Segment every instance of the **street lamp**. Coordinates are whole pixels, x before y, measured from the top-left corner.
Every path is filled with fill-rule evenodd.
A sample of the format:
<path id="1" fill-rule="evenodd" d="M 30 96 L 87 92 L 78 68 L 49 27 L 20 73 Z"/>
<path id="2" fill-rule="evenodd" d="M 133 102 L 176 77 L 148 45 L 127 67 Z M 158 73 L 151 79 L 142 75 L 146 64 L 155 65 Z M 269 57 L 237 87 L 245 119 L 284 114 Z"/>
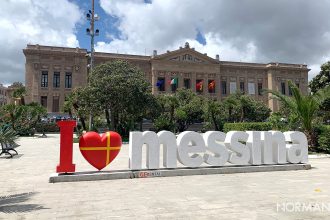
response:
<path id="1" fill-rule="evenodd" d="M 90 62 L 87 67 L 89 68 L 89 73 L 91 73 L 93 69 L 94 63 L 94 51 L 95 53 L 94 46 L 94 36 L 98 36 L 99 34 L 99 29 L 96 29 L 94 32 L 94 22 L 99 20 L 99 16 L 98 15 L 94 13 L 94 0 L 92 0 L 92 10 L 88 10 L 90 11 L 86 14 L 86 18 L 89 22 L 90 20 L 90 28 L 87 28 L 85 33 L 91 37 L 91 45 L 90 58 Z M 92 127 L 93 122 L 92 124 L 93 118 L 92 113 L 90 113 L 89 118 L 89 127 L 90 131 Z"/>

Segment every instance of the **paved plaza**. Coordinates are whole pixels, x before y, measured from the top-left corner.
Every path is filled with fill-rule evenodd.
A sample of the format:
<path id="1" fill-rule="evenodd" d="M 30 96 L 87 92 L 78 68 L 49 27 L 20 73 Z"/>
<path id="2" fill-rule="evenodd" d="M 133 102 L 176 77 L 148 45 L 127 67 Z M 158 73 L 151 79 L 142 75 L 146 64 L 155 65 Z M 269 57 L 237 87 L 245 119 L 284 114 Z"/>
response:
<path id="1" fill-rule="evenodd" d="M 0 219 L 161 219 L 258 219 L 262 220 L 275 219 L 330 219 L 330 191 L 330 158 L 311 159 L 312 169 L 310 170 L 231 174 L 173 177 L 148 178 L 84 182 L 59 183 L 53 184 L 48 182 L 50 174 L 54 173 L 59 157 L 59 134 L 49 134 L 48 138 L 26 137 L 18 139 L 21 147 L 17 148 L 19 155 L 11 159 L 0 158 L 0 181 L 1 186 L 0 197 Z M 128 169 L 128 145 L 124 145 L 120 154 L 105 170 Z M 74 144 L 74 161 L 77 171 L 84 171 L 95 170 L 84 160 L 79 151 L 78 144 Z M 302 210 L 302 205 L 309 206 L 309 210 Z"/>

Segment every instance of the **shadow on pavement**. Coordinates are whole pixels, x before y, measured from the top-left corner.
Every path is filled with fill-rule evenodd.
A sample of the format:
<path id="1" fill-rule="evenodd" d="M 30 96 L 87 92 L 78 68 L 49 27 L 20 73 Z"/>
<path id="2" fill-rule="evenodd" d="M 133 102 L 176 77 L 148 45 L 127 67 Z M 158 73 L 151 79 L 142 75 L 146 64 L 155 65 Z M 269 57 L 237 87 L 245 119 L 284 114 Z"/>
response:
<path id="1" fill-rule="evenodd" d="M 4 155 L 6 156 L 1 156 L 0 159 L 17 159 L 23 156 L 25 154 L 17 154 L 19 155 L 13 154 L 13 157 L 9 157 L 11 156 L 7 154 Z"/>
<path id="2" fill-rule="evenodd" d="M 47 209 L 42 206 L 37 204 L 20 204 L 29 200 L 33 195 L 38 194 L 35 192 L 27 192 L 29 193 L 13 194 L 15 195 L 4 196 L 0 197 L 0 212 L 7 213 L 15 213 L 19 212 L 19 213 L 35 211 L 36 210 Z"/>

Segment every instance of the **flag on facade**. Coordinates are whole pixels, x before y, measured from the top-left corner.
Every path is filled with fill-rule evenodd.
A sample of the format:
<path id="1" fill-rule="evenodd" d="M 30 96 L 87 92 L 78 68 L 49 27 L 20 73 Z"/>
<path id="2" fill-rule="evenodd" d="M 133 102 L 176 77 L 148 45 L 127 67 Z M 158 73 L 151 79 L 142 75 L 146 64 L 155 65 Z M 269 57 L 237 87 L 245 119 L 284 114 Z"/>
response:
<path id="1" fill-rule="evenodd" d="M 196 90 L 202 92 L 203 90 L 203 81 L 200 81 L 200 82 L 196 84 Z"/>
<path id="2" fill-rule="evenodd" d="M 158 80 L 156 84 L 157 87 L 160 87 L 164 84 L 164 80 Z"/>
<path id="3" fill-rule="evenodd" d="M 172 85 L 177 85 L 177 78 L 173 78 L 170 83 Z"/>
<path id="4" fill-rule="evenodd" d="M 215 82 L 213 79 L 208 85 L 208 89 L 210 90 L 214 90 L 215 88 Z"/>

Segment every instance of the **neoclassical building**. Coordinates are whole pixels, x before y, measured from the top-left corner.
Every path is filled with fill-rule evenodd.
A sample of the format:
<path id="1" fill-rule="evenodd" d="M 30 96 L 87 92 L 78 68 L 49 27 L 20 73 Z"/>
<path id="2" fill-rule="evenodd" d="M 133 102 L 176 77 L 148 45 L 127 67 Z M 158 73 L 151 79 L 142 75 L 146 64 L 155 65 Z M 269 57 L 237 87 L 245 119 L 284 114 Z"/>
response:
<path id="1" fill-rule="evenodd" d="M 155 49 L 152 56 L 133 55 L 110 53 L 95 53 L 95 65 L 115 60 L 125 60 L 141 69 L 145 74 L 145 78 L 152 84 L 152 94 L 174 93 L 179 88 L 188 88 L 200 95 L 211 97 L 218 100 L 222 100 L 231 94 L 240 91 L 253 97 L 267 104 L 274 111 L 278 110 L 278 104 L 276 100 L 270 99 L 270 95 L 261 93 L 261 89 L 268 89 L 280 91 L 283 94 L 290 96 L 291 92 L 288 86 L 288 81 L 291 80 L 306 94 L 308 90 L 308 70 L 307 65 L 301 64 L 293 64 L 270 62 L 272 63 L 254 63 L 222 61 L 218 55 L 213 58 L 199 52 L 192 48 L 187 43 L 182 47 L 173 51 L 168 51 L 163 54 L 158 54 Z M 66 95 L 70 93 L 74 88 L 83 86 L 87 84 L 88 65 L 88 54 L 86 49 L 33 45 L 28 45 L 23 51 L 26 58 L 25 71 L 25 84 L 27 88 L 28 94 L 26 98 L 27 102 L 38 102 L 47 108 L 48 112 L 60 112 Z"/>

